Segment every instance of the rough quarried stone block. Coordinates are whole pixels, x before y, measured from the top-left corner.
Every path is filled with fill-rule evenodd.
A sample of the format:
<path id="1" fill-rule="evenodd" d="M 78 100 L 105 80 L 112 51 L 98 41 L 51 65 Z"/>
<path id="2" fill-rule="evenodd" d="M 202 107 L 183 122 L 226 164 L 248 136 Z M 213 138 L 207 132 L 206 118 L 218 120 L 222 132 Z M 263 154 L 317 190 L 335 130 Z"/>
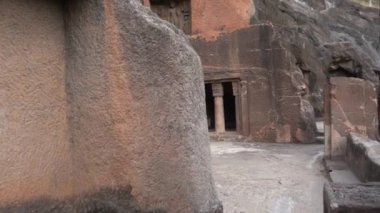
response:
<path id="1" fill-rule="evenodd" d="M 361 179 L 361 181 L 368 182 L 380 182 L 380 142 L 373 140 L 367 138 L 361 135 L 353 133 L 350 133 L 348 137 L 347 144 L 346 156 L 346 160 L 352 170 L 354 171 L 355 175 Z"/>
<path id="2" fill-rule="evenodd" d="M 334 158 L 341 158 L 345 155 L 347 135 L 351 132 L 358 133 L 368 137 L 372 139 L 376 139 L 378 132 L 377 94 L 374 85 L 370 82 L 362 79 L 343 77 L 334 77 L 330 79 L 329 84 L 326 89 L 325 102 L 325 130 L 326 138 L 325 145 L 327 157 Z"/>
<path id="3" fill-rule="evenodd" d="M 222 212 L 215 192 L 210 169 L 210 158 L 204 97 L 202 70 L 199 58 L 182 33 L 153 14 L 136 0 L 91 0 L 21 0 L 17 1 L 0 1 L 0 172 L 0 212 L 105 212 Z"/>
<path id="4" fill-rule="evenodd" d="M 376 213 L 380 212 L 380 184 L 354 184 L 332 183 L 327 183 L 324 187 L 324 212 L 327 213 Z"/>

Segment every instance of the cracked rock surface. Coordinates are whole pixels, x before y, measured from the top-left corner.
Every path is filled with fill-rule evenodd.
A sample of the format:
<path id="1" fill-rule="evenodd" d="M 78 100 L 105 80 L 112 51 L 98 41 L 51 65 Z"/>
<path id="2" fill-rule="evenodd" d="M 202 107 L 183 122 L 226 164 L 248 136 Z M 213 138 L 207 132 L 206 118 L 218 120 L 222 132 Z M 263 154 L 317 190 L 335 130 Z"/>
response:
<path id="1" fill-rule="evenodd" d="M 377 86 L 379 86 L 379 81 L 375 73 L 380 70 L 380 20 L 378 3 L 366 4 L 361 1 L 333 0 L 255 0 L 256 14 L 252 19 L 252 23 L 260 23 L 268 21 L 272 22 L 276 29 L 277 37 L 285 48 L 289 50 L 296 58 L 296 63 L 302 71 L 311 73 L 309 87 L 311 94 L 311 101 L 318 114 L 323 111 L 323 102 L 322 97 L 324 85 L 328 76 L 344 76 L 361 78 L 372 81 Z"/>

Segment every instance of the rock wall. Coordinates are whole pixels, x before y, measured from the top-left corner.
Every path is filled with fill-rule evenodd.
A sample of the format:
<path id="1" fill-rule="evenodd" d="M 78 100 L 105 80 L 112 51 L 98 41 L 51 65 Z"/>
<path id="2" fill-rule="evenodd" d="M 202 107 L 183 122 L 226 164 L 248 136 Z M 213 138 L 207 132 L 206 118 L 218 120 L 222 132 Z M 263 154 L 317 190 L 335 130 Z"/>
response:
<path id="1" fill-rule="evenodd" d="M 20 200 L 51 193 L 54 188 L 54 196 L 63 196 L 71 191 L 70 184 L 64 181 L 57 186 L 55 180 L 60 179 L 69 173 L 67 157 L 67 152 L 70 148 L 68 123 L 66 114 L 67 110 L 65 86 L 65 44 L 64 15 L 61 1 L 31 1 L 21 0 L 19 1 L 0 1 L 0 8 L 0 62 L 0 157 L 0 168 L 1 172 L 0 185 L 0 201 L 4 202 L 15 200 Z"/>
<path id="2" fill-rule="evenodd" d="M 380 24 L 379 9 L 374 7 L 367 7 L 349 0 L 269 0 L 255 0 L 256 14 L 252 19 L 252 23 L 259 23 L 271 21 L 275 27 L 278 40 L 282 43 L 283 47 L 287 49 L 295 56 L 297 66 L 305 72 L 310 72 L 310 82 L 309 86 L 310 94 L 310 99 L 319 116 L 323 115 L 323 89 L 327 82 L 327 77 L 336 76 L 356 77 L 368 80 L 375 84 L 378 88 L 379 80 L 374 71 L 380 71 L 380 43 L 379 38 Z"/>
<path id="3" fill-rule="evenodd" d="M 238 105 L 241 110 L 241 134 L 251 137 L 254 141 L 277 142 L 313 142 L 315 127 L 313 109 L 308 101 L 303 97 L 306 93 L 306 87 L 303 80 L 302 72 L 294 66 L 294 59 L 287 50 L 281 47 L 275 39 L 274 35 L 273 26 L 269 24 L 255 25 L 222 35 L 215 41 L 208 41 L 204 39 L 193 39 L 192 43 L 202 60 L 206 80 L 210 81 L 224 79 L 240 79 L 240 100 Z"/>
<path id="4" fill-rule="evenodd" d="M 201 37 L 208 40 L 214 40 L 222 33 L 230 32 L 250 25 L 250 18 L 254 15 L 255 11 L 254 6 L 252 0 L 235 0 L 233 1 L 227 0 L 209 1 L 199 0 L 192 0 L 191 2 L 192 10 L 191 8 L 192 18 L 192 35 L 197 37 Z"/>
<path id="5" fill-rule="evenodd" d="M 85 1 L 33 1 L 0 1 L 0 49 L 0 70 L 1 74 L 0 85 L 0 123 L 0 169 L 4 175 L 0 176 L 0 211 L 73 212 L 222 212 L 221 207 L 215 192 L 210 169 L 210 155 L 205 114 L 203 81 L 200 60 L 182 33 L 147 10 L 137 0 Z"/>
<path id="6" fill-rule="evenodd" d="M 327 157 L 334 158 L 340 158 L 344 157 L 346 150 L 346 146 L 348 133 L 359 133 L 372 139 L 376 139 L 378 135 L 378 110 L 376 89 L 372 83 L 363 79 L 340 77 L 335 77 L 330 79 L 329 85 L 326 89 L 325 104 L 325 152 Z"/>

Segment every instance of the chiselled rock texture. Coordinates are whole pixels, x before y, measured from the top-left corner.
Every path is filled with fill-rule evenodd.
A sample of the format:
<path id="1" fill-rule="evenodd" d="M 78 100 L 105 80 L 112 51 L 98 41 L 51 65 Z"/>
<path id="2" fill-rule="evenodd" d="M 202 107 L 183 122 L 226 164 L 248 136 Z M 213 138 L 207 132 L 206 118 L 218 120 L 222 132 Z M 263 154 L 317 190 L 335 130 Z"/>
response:
<path id="1" fill-rule="evenodd" d="M 211 81 L 225 78 L 230 79 L 240 79 L 238 108 L 241 109 L 239 120 L 241 120 L 242 125 L 238 132 L 250 137 L 255 141 L 276 142 L 313 142 L 315 129 L 314 116 L 313 108 L 304 96 L 306 93 L 306 86 L 303 80 L 302 72 L 293 65 L 294 59 L 288 51 L 280 46 L 275 40 L 272 24 L 263 24 L 261 25 L 255 25 L 228 33 L 221 35 L 216 41 L 210 41 L 200 38 L 192 39 L 192 43 L 202 60 L 206 81 Z"/>
<path id="2" fill-rule="evenodd" d="M 376 139 L 378 135 L 378 114 L 377 95 L 375 87 L 371 82 L 362 79 L 342 77 L 334 77 L 330 79 L 329 85 L 326 89 L 325 102 L 325 140 L 325 152 L 328 157 L 335 158 L 344 156 L 346 149 L 346 142 L 348 133 L 352 132 L 361 134 L 373 139 Z"/>
<path id="3" fill-rule="evenodd" d="M 346 160 L 348 164 L 357 177 L 359 177 L 361 181 L 366 182 L 380 182 L 380 142 L 373 140 L 369 139 L 366 137 L 355 133 L 351 133 L 348 137 L 347 143 L 346 156 Z"/>
<path id="4" fill-rule="evenodd" d="M 324 213 L 341 213 L 345 212 L 350 213 L 376 213 L 380 211 L 380 185 L 375 183 L 371 184 L 353 184 L 331 183 L 327 183 L 324 187 Z"/>
<path id="5" fill-rule="evenodd" d="M 67 186 L 65 182 L 56 185 L 54 179 L 62 178 L 70 174 L 69 168 L 71 163 L 67 156 L 70 145 L 68 141 L 67 110 L 65 86 L 65 45 L 64 16 L 61 2 L 57 1 L 0 1 L 0 8 L 0 101 L 0 168 L 1 172 L 0 179 L 0 199 L 1 203 L 9 201 L 28 199 L 34 196 L 40 196 L 53 190 L 57 193 L 65 194 L 71 191 L 71 187 Z"/>
<path id="6" fill-rule="evenodd" d="M 315 109 L 317 114 L 322 115 L 323 111 L 323 89 L 326 82 L 326 76 L 338 76 L 359 77 L 370 81 L 378 87 L 379 81 L 374 71 L 380 71 L 380 45 L 379 34 L 380 30 L 379 1 L 360 0 L 254 0 L 256 11 L 255 15 L 252 19 L 252 23 L 259 23 L 267 21 L 271 21 L 275 27 L 276 31 L 276 38 L 282 43 L 283 47 L 287 49 L 295 56 L 297 66 L 305 72 L 310 72 L 309 81 L 310 99 Z"/>
<path id="7" fill-rule="evenodd" d="M 215 192 L 210 169 L 210 157 L 205 113 L 203 81 L 200 60 L 182 33 L 147 10 L 136 0 L 53 1 L 47 0 L 37 1 L 21 0 L 17 1 L 0 1 L 0 142 L 0 211 L 71 212 L 222 212 L 221 207 Z"/>

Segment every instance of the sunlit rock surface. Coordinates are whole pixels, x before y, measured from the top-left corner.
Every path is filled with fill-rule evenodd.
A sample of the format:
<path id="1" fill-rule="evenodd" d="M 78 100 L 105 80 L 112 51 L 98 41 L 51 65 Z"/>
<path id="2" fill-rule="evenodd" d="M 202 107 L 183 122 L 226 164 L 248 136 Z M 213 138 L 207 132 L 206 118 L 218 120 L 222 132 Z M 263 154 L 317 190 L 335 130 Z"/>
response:
<path id="1" fill-rule="evenodd" d="M 210 155 L 205 114 L 203 80 L 199 58 L 182 33 L 147 10 L 136 0 L 53 1 L 49 0 L 35 1 L 22 0 L 18 1 L 0 1 L 0 150 L 0 212 L 186 212 L 222 212 L 215 192 L 210 167 Z"/>

